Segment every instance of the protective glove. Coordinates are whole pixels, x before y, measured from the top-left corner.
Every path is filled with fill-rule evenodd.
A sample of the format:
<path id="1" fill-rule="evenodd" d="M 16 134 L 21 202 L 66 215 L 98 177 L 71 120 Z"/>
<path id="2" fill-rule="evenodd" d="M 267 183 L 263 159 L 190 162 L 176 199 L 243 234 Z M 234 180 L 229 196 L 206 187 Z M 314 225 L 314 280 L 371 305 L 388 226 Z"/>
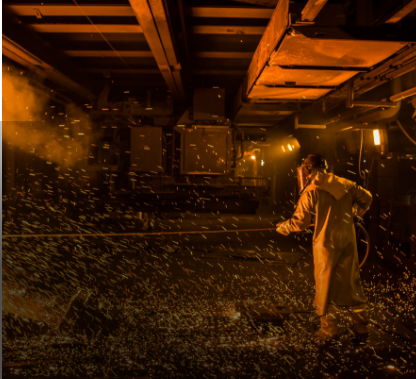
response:
<path id="1" fill-rule="evenodd" d="M 363 217 L 366 212 L 367 211 L 362 209 L 356 204 L 354 204 L 353 207 L 352 211 L 354 222 L 354 224 L 363 223 Z"/>
<path id="2" fill-rule="evenodd" d="M 284 226 L 284 222 L 281 222 L 276 225 L 276 230 L 278 233 L 286 236 L 290 234 L 288 233 L 286 228 Z"/>

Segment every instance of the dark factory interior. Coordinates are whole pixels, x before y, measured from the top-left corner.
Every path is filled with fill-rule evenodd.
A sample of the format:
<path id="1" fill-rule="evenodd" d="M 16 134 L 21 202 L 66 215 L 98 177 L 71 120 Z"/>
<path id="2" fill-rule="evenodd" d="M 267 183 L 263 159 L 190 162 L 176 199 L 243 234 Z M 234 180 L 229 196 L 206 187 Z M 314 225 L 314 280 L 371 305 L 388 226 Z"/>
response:
<path id="1" fill-rule="evenodd" d="M 7 378 L 303 378 L 416 378 L 416 0 L 42 0 L 2 0 L 2 377 Z"/>

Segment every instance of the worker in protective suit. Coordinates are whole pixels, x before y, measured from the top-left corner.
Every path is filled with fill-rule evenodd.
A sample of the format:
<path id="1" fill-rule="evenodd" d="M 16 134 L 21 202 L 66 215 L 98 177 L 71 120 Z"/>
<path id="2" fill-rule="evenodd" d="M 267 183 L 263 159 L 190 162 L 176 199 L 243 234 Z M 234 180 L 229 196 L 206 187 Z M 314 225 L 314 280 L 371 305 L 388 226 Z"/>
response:
<path id="1" fill-rule="evenodd" d="M 326 172 L 328 167 L 326 161 L 322 156 L 315 154 L 307 157 L 300 168 L 301 174 L 300 178 L 305 184 L 295 211 L 290 219 L 277 224 L 276 229 L 280 234 L 287 235 L 292 232 L 299 232 L 304 230 L 314 223 L 313 246 L 314 270 L 316 289 L 316 295 L 314 301 L 318 314 L 321 318 L 321 330 L 317 332 L 316 337 L 321 340 L 339 339 L 339 332 L 337 320 L 340 312 L 348 311 L 353 324 L 352 331 L 356 338 L 365 338 L 369 335 L 367 326 L 369 318 L 367 302 L 361 282 L 353 216 L 353 207 L 356 215 L 362 217 L 369 208 L 372 200 L 371 194 L 367 191 L 353 182 Z"/>

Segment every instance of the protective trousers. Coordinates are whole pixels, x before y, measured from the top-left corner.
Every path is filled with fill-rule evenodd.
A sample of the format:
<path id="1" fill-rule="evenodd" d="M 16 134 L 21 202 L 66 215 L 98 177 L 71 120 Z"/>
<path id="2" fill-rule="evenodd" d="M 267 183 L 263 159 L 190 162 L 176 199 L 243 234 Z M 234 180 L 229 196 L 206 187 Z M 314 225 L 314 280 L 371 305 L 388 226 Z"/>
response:
<path id="1" fill-rule="evenodd" d="M 355 306 L 347 307 L 343 306 L 339 306 L 330 304 L 328 307 L 328 311 L 326 315 L 321 316 L 321 330 L 327 334 L 333 336 L 339 334 L 339 329 L 338 325 L 339 317 L 341 313 L 345 313 L 349 321 L 352 322 L 352 332 L 357 335 L 363 335 L 368 333 L 369 314 L 368 307 L 366 304 Z"/>

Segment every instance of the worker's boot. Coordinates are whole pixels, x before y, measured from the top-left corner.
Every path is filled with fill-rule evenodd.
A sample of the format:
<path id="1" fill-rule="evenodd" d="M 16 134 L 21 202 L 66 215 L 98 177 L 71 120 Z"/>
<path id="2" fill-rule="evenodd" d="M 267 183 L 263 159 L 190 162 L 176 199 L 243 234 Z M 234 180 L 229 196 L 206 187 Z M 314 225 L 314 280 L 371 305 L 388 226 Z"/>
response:
<path id="1" fill-rule="evenodd" d="M 355 306 L 351 308 L 350 315 L 350 319 L 353 324 L 352 331 L 354 336 L 354 340 L 358 342 L 366 342 L 369 336 L 368 323 L 369 325 L 369 316 L 368 307 L 365 303 L 364 305 Z"/>
<path id="2" fill-rule="evenodd" d="M 314 337 L 318 340 L 323 341 L 335 341 L 339 340 L 339 336 L 338 319 L 337 309 L 333 306 L 329 305 L 328 309 L 327 314 L 321 317 L 321 330 L 314 333 Z"/>
<path id="3" fill-rule="evenodd" d="M 340 336 L 338 334 L 332 335 L 330 335 L 325 332 L 321 329 L 312 333 L 312 339 L 317 342 L 323 343 L 328 342 L 335 342 L 340 340 Z"/>

